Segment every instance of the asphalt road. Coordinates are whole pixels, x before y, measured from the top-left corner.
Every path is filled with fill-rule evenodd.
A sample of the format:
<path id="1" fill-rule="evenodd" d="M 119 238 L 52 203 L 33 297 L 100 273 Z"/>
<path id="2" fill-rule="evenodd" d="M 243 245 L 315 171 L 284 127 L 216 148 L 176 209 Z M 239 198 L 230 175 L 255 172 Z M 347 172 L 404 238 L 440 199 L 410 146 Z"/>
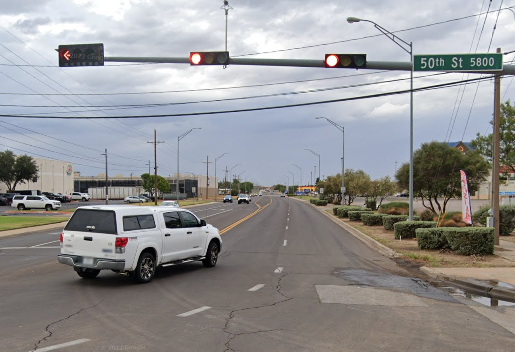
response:
<path id="1" fill-rule="evenodd" d="M 453 297 L 411 276 L 391 260 L 380 255 L 355 238 L 309 204 L 287 198 L 263 196 L 254 198 L 251 204 L 209 204 L 192 210 L 221 230 L 259 209 L 257 202 L 263 210 L 223 234 L 223 249 L 216 267 L 208 269 L 197 263 L 159 269 L 151 284 L 137 285 L 129 278 L 104 271 L 94 280 L 80 279 L 70 267 L 57 263 L 58 231 L 0 239 L 0 351 L 117 351 L 343 351 L 347 352 L 406 351 L 514 351 L 515 327 L 503 323 L 501 315 L 515 317 L 512 307 L 487 308 L 475 306 L 473 302 Z"/>

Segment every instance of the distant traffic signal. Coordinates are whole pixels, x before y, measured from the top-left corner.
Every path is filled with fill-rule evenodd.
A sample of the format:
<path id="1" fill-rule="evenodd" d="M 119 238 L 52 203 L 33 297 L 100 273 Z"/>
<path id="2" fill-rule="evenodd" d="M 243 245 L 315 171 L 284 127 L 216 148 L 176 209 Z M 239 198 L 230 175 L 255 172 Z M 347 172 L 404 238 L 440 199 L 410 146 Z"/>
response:
<path id="1" fill-rule="evenodd" d="M 366 68 L 366 54 L 325 54 L 325 68 L 351 68 L 362 69 Z"/>
<path id="2" fill-rule="evenodd" d="M 190 52 L 190 65 L 229 65 L 229 52 L 225 51 L 216 51 L 214 52 Z"/>

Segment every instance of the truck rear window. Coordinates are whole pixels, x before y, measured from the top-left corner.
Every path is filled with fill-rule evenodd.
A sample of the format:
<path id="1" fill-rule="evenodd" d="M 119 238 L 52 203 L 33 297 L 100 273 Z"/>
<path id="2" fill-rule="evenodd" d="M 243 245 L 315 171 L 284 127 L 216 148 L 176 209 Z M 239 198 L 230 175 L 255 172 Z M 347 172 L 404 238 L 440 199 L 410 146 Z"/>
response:
<path id="1" fill-rule="evenodd" d="M 127 216 L 123 217 L 123 223 L 124 231 L 130 231 L 142 229 L 150 229 L 156 227 L 154 219 L 152 215 L 138 215 L 136 216 Z"/>
<path id="2" fill-rule="evenodd" d="M 106 210 L 77 209 L 64 229 L 70 231 L 92 232 L 96 233 L 117 234 L 115 212 Z"/>

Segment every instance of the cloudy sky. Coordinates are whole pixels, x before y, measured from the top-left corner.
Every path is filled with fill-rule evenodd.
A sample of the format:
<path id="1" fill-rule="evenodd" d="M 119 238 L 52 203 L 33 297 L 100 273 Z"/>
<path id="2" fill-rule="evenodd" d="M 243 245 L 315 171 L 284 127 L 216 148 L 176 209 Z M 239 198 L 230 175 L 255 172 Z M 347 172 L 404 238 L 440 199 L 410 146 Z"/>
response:
<path id="1" fill-rule="evenodd" d="M 68 161 L 83 175 L 96 175 L 104 170 L 103 149 L 108 149 L 110 174 L 137 175 L 148 171 L 148 160 L 153 160 L 153 129 L 160 141 L 157 154 L 159 175 L 173 175 L 177 169 L 177 137 L 195 127 L 200 127 L 180 141 L 180 172 L 205 174 L 207 156 L 210 162 L 225 153 L 217 162 L 217 176 L 222 178 L 226 167 L 243 178 L 265 186 L 279 183 L 294 173 L 296 185 L 300 182 L 300 166 L 303 184 L 309 183 L 319 159 L 307 149 L 320 154 L 322 177 L 341 172 L 342 133 L 326 121 L 314 117 L 324 116 L 345 127 L 345 168 L 365 170 L 373 179 L 394 174 L 396 168 L 409 160 L 409 94 L 260 111 L 171 117 L 116 119 L 117 116 L 193 113 L 245 109 L 325 101 L 409 89 L 409 72 L 317 68 L 239 66 L 192 67 L 188 64 L 106 63 L 104 67 L 59 68 L 56 49 L 60 44 L 104 43 L 106 57 L 188 57 L 191 51 L 224 50 L 225 20 L 222 0 L 66 0 L 0 0 L 0 110 L 2 115 L 31 115 L 39 118 L 0 117 L 0 150 L 11 149 L 16 153 Z M 295 59 L 324 59 L 324 53 L 366 53 L 368 61 L 409 62 L 409 55 L 369 23 L 347 24 L 346 17 L 353 16 L 374 21 L 413 45 L 415 54 L 441 54 L 495 51 L 499 47 L 505 52 L 515 51 L 515 0 L 434 0 L 430 1 L 380 0 L 315 1 L 295 0 L 270 1 L 229 0 L 228 49 L 232 57 Z M 493 110 L 493 80 L 486 80 L 481 83 L 414 93 L 414 147 L 429 141 L 470 141 L 477 133 L 488 134 Z M 442 74 L 415 72 L 414 88 L 480 77 L 460 73 Z M 502 100 L 514 99 L 515 87 L 510 76 L 502 80 Z M 51 119 L 47 117 L 96 116 L 103 119 Z M 515 56 L 507 53 L 504 57 L 505 64 L 511 64 Z M 209 174 L 214 177 L 214 164 L 210 164 Z"/>

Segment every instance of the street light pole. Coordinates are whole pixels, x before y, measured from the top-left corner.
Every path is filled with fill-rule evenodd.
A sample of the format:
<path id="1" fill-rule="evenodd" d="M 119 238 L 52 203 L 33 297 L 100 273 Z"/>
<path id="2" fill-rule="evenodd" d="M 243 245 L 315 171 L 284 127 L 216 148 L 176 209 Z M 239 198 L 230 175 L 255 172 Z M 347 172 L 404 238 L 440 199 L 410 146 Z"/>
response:
<path id="1" fill-rule="evenodd" d="M 302 170 L 298 165 L 294 164 L 291 165 L 298 167 L 297 168 L 299 169 L 300 173 L 300 186 L 302 186 Z"/>
<path id="2" fill-rule="evenodd" d="M 193 128 L 181 135 L 177 137 L 177 166 L 176 185 L 176 197 L 177 203 L 179 200 L 179 154 L 179 143 L 181 139 L 182 139 L 190 133 L 195 129 L 201 129 L 201 127 L 196 127 L 194 128 Z"/>
<path id="3" fill-rule="evenodd" d="M 372 23 L 376 29 L 377 29 L 395 43 L 403 50 L 409 54 L 410 54 L 410 63 L 411 67 L 410 74 L 410 159 L 409 182 L 409 220 L 412 221 L 413 219 L 413 167 L 414 169 L 413 160 L 413 74 L 414 70 L 413 63 L 413 42 L 408 43 L 397 36 L 383 27 L 374 22 L 369 20 L 352 17 L 347 18 L 348 23 L 353 23 L 362 21 Z M 405 46 L 409 47 L 408 51 Z"/>
<path id="4" fill-rule="evenodd" d="M 230 173 L 229 174 L 232 179 L 231 178 L 230 187 L 230 193 L 232 197 L 232 189 L 233 181 L 232 183 L 234 176 L 233 178 L 232 170 L 238 166 L 241 166 L 241 164 L 237 164 L 230 169 Z"/>
<path id="5" fill-rule="evenodd" d="M 216 164 L 218 159 L 229 153 L 223 153 L 223 154 L 216 158 L 215 159 L 214 165 L 215 167 L 215 182 L 217 183 L 216 186 L 215 199 L 215 203 L 217 200 L 217 196 L 219 192 L 218 183 L 218 181 L 216 177 L 216 173 L 217 169 Z"/>
<path id="6" fill-rule="evenodd" d="M 319 181 L 321 181 L 320 176 L 320 154 L 319 154 L 315 152 L 310 149 L 304 149 L 308 151 L 309 151 L 314 154 L 314 155 L 318 157 L 319 163 L 319 168 L 318 166 L 319 171 L 318 174 L 319 178 L 318 176 Z M 315 173 L 316 174 L 316 170 Z M 316 175 L 314 176 L 316 177 Z"/>
<path id="7" fill-rule="evenodd" d="M 283 175 L 283 176 L 287 178 L 287 184 L 286 191 L 288 192 L 286 192 L 289 196 L 289 176 Z"/>
<path id="8" fill-rule="evenodd" d="M 294 177 L 294 173 L 288 170 L 288 171 L 292 176 L 292 184 L 293 182 L 292 194 L 294 197 L 295 193 L 295 186 Z"/>
<path id="9" fill-rule="evenodd" d="M 344 127 L 325 117 L 316 117 L 316 119 L 325 119 L 334 126 L 339 129 L 342 133 L 342 174 L 341 172 L 342 180 L 341 187 L 342 197 L 342 201 L 346 200 L 345 199 L 345 195 L 344 176 L 345 169 L 344 166 L 344 134 L 345 130 Z"/>

